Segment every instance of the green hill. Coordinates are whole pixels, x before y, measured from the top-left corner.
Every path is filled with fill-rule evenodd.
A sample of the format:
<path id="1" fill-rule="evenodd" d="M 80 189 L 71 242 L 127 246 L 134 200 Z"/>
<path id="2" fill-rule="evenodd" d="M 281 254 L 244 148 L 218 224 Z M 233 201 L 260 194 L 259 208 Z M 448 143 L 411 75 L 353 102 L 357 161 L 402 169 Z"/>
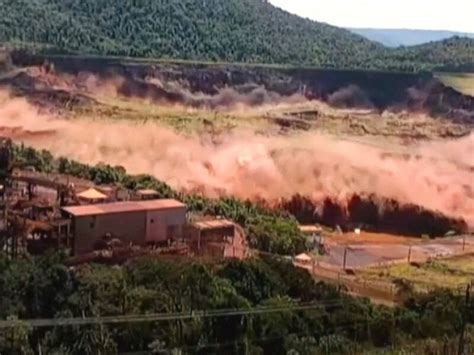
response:
<path id="1" fill-rule="evenodd" d="M 454 37 L 463 37 L 474 38 L 474 33 L 439 30 L 400 29 L 388 29 L 366 28 L 347 28 L 352 32 L 360 35 L 366 38 L 383 44 L 389 47 L 410 46 L 425 44 L 430 42 L 439 41 Z"/>
<path id="2" fill-rule="evenodd" d="M 90 54 L 236 62 L 294 64 L 338 68 L 352 68 L 356 67 L 377 68 L 419 69 L 426 67 L 421 56 L 422 50 L 395 52 L 343 29 L 301 18 L 274 7 L 265 0 L 120 0 L 0 0 L 0 43 L 30 43 L 46 45 L 60 53 L 86 53 Z M 473 41 L 466 47 L 461 46 L 455 50 L 469 55 L 474 47 Z M 457 57 L 458 52 L 448 51 L 449 56 L 443 63 L 454 64 L 449 58 Z"/>
<path id="3" fill-rule="evenodd" d="M 453 37 L 445 40 L 415 46 L 393 49 L 377 55 L 376 59 L 388 67 L 392 66 L 400 68 L 427 69 L 441 68 L 441 69 L 457 71 L 463 70 L 466 71 L 474 71 L 474 39 L 463 37 Z"/>

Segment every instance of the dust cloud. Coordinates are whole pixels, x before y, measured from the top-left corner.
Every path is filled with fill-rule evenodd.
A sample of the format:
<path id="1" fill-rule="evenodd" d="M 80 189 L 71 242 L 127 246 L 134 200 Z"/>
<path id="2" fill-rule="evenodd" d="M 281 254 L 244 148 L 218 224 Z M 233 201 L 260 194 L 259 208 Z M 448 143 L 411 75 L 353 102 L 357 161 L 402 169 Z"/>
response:
<path id="1" fill-rule="evenodd" d="M 277 201 L 298 194 L 320 201 L 328 196 L 342 200 L 355 193 L 372 193 L 441 212 L 449 216 L 464 218 L 470 226 L 474 226 L 474 134 L 454 141 L 429 142 L 407 148 L 370 146 L 359 142 L 338 139 L 315 133 L 303 133 L 286 137 L 265 137 L 248 130 L 236 130 L 220 135 L 218 144 L 209 136 L 184 136 L 151 122 L 141 123 L 88 120 L 67 120 L 40 114 L 23 99 L 11 99 L 4 92 L 0 97 L 0 126 L 3 134 L 37 148 L 48 149 L 56 155 L 66 156 L 87 163 L 103 162 L 123 166 L 131 173 L 150 173 L 178 189 L 200 191 L 210 196 L 227 194 L 244 198 Z"/>
<path id="2" fill-rule="evenodd" d="M 125 97 L 131 99 L 141 99 L 158 104 L 178 104 L 186 107 L 216 109 L 229 109 L 241 106 L 252 107 L 273 104 L 305 102 L 306 98 L 302 95 L 298 94 L 283 96 L 262 86 L 250 84 L 233 87 L 224 87 L 216 89 L 217 93 L 213 95 L 205 94 L 201 92 L 191 92 L 186 81 L 167 81 L 156 78 L 149 78 L 141 79 L 116 75 L 106 78 L 102 78 L 90 73 L 85 72 L 75 76 L 54 74 L 49 76 L 49 84 L 54 80 L 60 83 L 57 88 L 71 87 L 101 96 L 110 97 Z M 44 73 L 40 77 L 45 78 Z"/>
<path id="3" fill-rule="evenodd" d="M 347 108 L 351 107 L 368 108 L 373 108 L 373 105 L 366 94 L 361 88 L 356 85 L 350 85 L 346 87 L 338 90 L 332 94 L 328 98 L 328 103 L 334 107 Z"/>

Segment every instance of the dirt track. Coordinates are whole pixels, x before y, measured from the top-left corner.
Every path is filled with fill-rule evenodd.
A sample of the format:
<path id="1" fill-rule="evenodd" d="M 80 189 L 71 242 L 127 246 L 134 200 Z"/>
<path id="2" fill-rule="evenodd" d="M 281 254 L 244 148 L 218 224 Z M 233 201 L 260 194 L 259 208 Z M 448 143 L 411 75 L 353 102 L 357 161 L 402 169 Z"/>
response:
<path id="1" fill-rule="evenodd" d="M 431 258 L 447 257 L 466 254 L 474 252 L 474 236 L 462 236 L 438 239 L 428 241 L 405 239 L 396 240 L 393 236 L 389 242 L 380 244 L 381 238 L 374 242 L 361 241 L 357 243 L 347 242 L 341 242 L 339 237 L 334 240 L 327 238 L 325 240 L 330 249 L 330 254 L 321 258 L 321 263 L 326 264 L 331 267 L 342 267 L 344 260 L 344 253 L 347 249 L 346 262 L 346 268 L 361 268 L 386 265 L 391 263 L 404 262 L 408 262 L 408 257 L 413 262 L 423 262 Z"/>

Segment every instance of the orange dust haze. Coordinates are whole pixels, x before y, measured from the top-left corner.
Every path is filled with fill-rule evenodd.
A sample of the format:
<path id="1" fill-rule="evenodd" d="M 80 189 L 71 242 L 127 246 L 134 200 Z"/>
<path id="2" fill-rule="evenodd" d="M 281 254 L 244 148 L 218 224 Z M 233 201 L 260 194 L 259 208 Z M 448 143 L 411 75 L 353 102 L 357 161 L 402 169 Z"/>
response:
<path id="1" fill-rule="evenodd" d="M 0 124 L 4 135 L 10 135 L 16 140 L 35 147 L 48 149 L 57 156 L 64 156 L 87 163 L 103 162 L 123 166 L 131 173 L 150 173 L 178 189 L 199 190 L 210 196 L 226 194 L 244 198 L 261 198 L 271 201 L 299 194 L 318 199 L 328 196 L 344 199 L 350 193 L 374 193 L 382 197 L 394 198 L 402 202 L 413 203 L 456 217 L 463 217 L 470 225 L 474 227 L 474 135 L 451 141 L 428 142 L 406 148 L 400 147 L 396 150 L 371 146 L 351 141 L 337 139 L 317 133 L 304 133 L 288 137 L 263 137 L 251 131 L 235 130 L 221 136 L 218 143 L 206 136 L 183 136 L 152 122 L 141 123 L 88 120 L 65 120 L 40 114 L 23 99 L 12 99 L 4 92 L 0 97 Z"/>

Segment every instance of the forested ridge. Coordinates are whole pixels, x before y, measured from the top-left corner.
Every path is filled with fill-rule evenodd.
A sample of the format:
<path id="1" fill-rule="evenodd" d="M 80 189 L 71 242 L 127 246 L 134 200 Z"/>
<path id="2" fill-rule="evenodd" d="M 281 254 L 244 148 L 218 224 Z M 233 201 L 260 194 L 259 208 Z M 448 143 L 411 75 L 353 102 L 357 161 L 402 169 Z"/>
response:
<path id="1" fill-rule="evenodd" d="M 143 259 L 132 261 L 124 265 L 85 265 L 74 268 L 67 268 L 63 254 L 53 254 L 35 258 L 25 257 L 10 260 L 0 254 L 0 320 L 9 320 L 0 324 L 0 354 L 61 354 L 80 355 L 133 353 L 143 351 L 159 354 L 264 354 L 272 355 L 357 354 L 385 354 L 457 354 L 458 337 L 464 320 L 468 324 L 465 340 L 465 354 L 472 354 L 474 314 L 471 307 L 465 308 L 463 296 L 441 290 L 425 295 L 407 295 L 404 305 L 392 309 L 373 305 L 369 301 L 346 296 L 333 287 L 313 280 L 308 272 L 294 267 L 291 263 L 269 259 L 255 259 L 243 261 L 210 262 L 173 259 Z M 73 318 L 92 322 L 86 325 L 55 325 L 55 320 Z M 146 321 L 148 315 L 171 315 L 168 320 Z M 32 327 L 29 320 L 47 320 L 50 324 L 43 327 Z M 105 317 L 123 320 L 114 324 L 101 324 L 96 321 Z M 141 316 L 146 320 L 141 322 L 127 321 Z M 391 350 L 403 347 L 403 352 Z M 259 309 L 259 314 L 248 314 Z M 204 310 L 209 316 L 200 316 Z M 297 310 L 305 304 L 307 309 Z"/>
<path id="2" fill-rule="evenodd" d="M 407 49 L 389 49 L 343 29 L 301 18 L 281 10 L 262 0 L 145 0 L 141 1 L 89 0 L 0 0 L 0 42 L 18 44 L 40 44 L 57 53 L 71 53 L 212 61 L 306 65 L 333 68 L 371 68 L 415 71 L 442 66 L 467 65 L 474 61 L 474 40 L 459 38 Z"/>

